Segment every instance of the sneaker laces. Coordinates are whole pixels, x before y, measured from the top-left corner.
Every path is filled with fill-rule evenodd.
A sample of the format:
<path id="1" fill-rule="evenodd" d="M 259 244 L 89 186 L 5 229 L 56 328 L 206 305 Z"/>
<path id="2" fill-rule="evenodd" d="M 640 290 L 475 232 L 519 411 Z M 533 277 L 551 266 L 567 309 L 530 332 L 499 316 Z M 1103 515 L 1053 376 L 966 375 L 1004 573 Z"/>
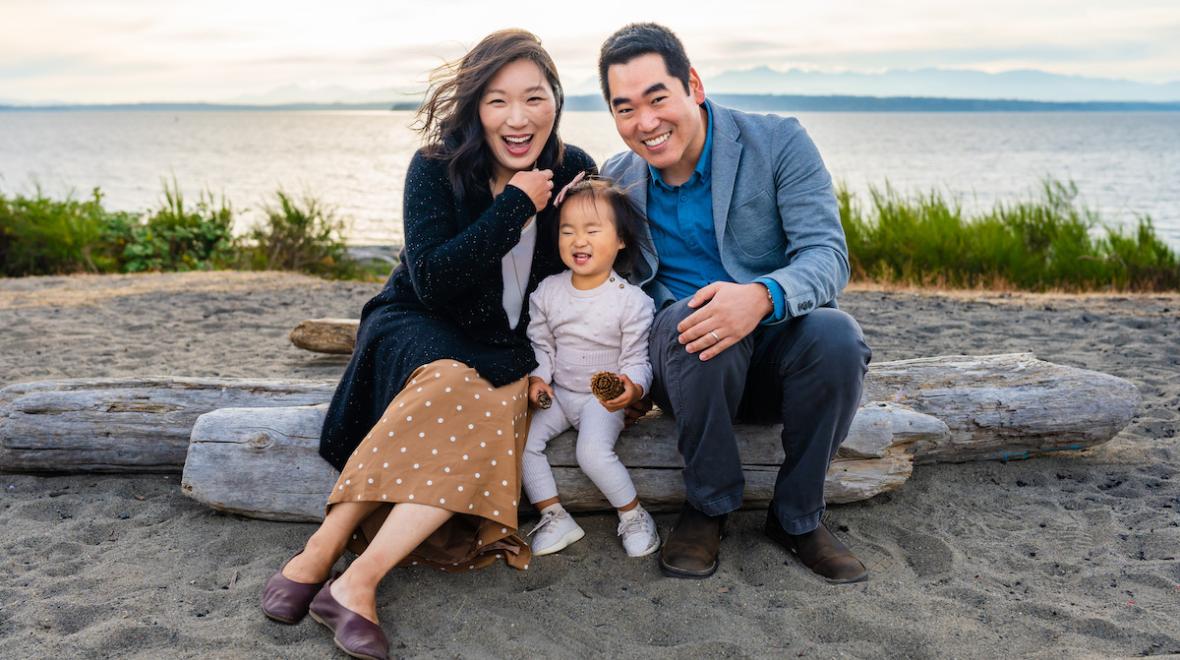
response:
<path id="1" fill-rule="evenodd" d="M 649 522 L 651 519 L 649 515 L 640 515 L 624 520 L 620 520 L 617 530 L 617 535 L 624 536 L 631 532 L 642 532 L 649 537 L 652 531 L 652 527 Z"/>
<path id="2" fill-rule="evenodd" d="M 557 519 L 558 515 L 555 511 L 545 511 L 542 515 L 538 523 L 526 534 L 526 538 L 531 536 Z"/>

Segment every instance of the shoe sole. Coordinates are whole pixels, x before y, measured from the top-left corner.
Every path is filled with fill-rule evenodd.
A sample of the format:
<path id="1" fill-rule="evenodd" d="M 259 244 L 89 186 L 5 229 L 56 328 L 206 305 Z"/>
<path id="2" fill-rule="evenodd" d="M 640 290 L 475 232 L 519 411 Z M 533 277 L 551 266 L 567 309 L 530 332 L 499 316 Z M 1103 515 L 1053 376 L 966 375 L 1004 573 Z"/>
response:
<path id="1" fill-rule="evenodd" d="M 719 559 L 708 569 L 704 571 L 693 571 L 674 567 L 665 563 L 661 556 L 658 563 L 662 574 L 668 577 L 684 579 L 704 579 L 710 577 L 715 573 L 719 566 Z"/>
<path id="2" fill-rule="evenodd" d="M 639 553 L 637 554 L 633 554 L 627 553 L 629 558 L 640 558 L 649 556 L 661 548 L 661 541 L 658 537 L 653 544 Z"/>
<path id="3" fill-rule="evenodd" d="M 703 571 L 693 571 L 674 567 L 666 563 L 661 555 L 659 558 L 658 563 L 662 573 L 667 577 L 687 579 L 704 579 L 710 577 L 719 569 L 720 559 L 719 554 L 718 557 L 710 568 Z M 727 537 L 724 522 L 720 531 L 720 540 L 723 541 Z"/>
<path id="4" fill-rule="evenodd" d="M 339 649 L 351 657 L 363 660 L 379 660 L 379 657 L 355 653 L 344 647 L 335 635 L 335 631 L 322 619 L 313 612 L 309 611 L 309 616 L 318 623 L 326 627 L 329 631 L 333 632 L 333 642 Z"/>
<path id="5" fill-rule="evenodd" d="M 579 527 L 569 532 L 565 535 L 555 544 L 543 550 L 532 550 L 533 556 L 544 556 L 556 553 L 562 550 L 583 538 L 585 534 L 584 530 Z"/>
<path id="6" fill-rule="evenodd" d="M 833 585 L 850 584 L 867 581 L 869 576 L 868 571 L 856 577 L 843 579 L 834 579 L 826 578 L 816 575 L 828 583 Z"/>
<path id="7" fill-rule="evenodd" d="M 269 619 L 276 622 L 288 625 L 294 625 L 299 623 L 302 618 L 296 619 L 290 619 L 279 617 L 263 610 L 264 615 Z"/>

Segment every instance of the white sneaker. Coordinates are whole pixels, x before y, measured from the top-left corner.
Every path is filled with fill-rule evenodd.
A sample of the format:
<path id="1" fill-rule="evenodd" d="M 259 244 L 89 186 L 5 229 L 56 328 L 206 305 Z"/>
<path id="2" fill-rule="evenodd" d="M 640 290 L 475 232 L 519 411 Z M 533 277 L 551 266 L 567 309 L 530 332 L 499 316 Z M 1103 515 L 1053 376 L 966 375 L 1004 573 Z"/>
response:
<path id="1" fill-rule="evenodd" d="M 641 557 L 649 555 L 656 551 L 660 546 L 660 540 L 655 522 L 649 513 L 640 506 L 633 510 L 621 515 L 617 533 L 621 537 L 623 547 L 629 557 Z"/>
<path id="2" fill-rule="evenodd" d="M 584 537 L 585 532 L 572 518 L 564 508 L 558 508 L 545 511 L 539 522 L 528 532 L 528 536 L 535 535 L 530 544 L 533 556 L 541 556 L 556 553 Z"/>

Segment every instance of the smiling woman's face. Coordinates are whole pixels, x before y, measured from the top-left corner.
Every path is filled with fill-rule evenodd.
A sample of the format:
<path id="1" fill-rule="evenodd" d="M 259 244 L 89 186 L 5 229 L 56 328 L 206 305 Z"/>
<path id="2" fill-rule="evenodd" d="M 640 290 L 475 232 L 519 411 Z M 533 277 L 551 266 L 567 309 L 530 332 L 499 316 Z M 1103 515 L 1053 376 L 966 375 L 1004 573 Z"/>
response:
<path id="1" fill-rule="evenodd" d="M 504 66 L 490 81 L 480 101 L 479 115 L 486 141 L 493 155 L 497 180 L 505 181 L 518 171 L 532 169 L 553 130 L 556 114 L 556 104 L 553 91 L 540 68 L 531 60 L 521 59 Z"/>

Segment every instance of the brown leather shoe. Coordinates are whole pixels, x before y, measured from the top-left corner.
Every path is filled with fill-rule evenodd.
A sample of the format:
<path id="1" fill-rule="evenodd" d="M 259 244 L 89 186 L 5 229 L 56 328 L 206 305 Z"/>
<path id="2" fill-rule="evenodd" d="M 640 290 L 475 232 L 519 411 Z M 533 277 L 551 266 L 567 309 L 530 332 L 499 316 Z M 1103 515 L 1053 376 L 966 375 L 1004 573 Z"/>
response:
<path id="1" fill-rule="evenodd" d="M 275 621 L 287 624 L 296 624 L 307 614 L 309 605 L 324 583 L 303 583 L 290 580 L 282 575 L 282 571 L 288 563 L 305 550 L 300 550 L 283 564 L 277 572 L 269 578 L 264 587 L 261 597 L 261 609 L 266 616 Z"/>
<path id="2" fill-rule="evenodd" d="M 868 572 L 863 563 L 838 539 L 821 523 L 814 531 L 805 534 L 795 535 L 787 534 L 772 511 L 768 513 L 765 529 L 766 535 L 792 553 L 810 570 L 833 584 L 855 583 L 867 580 Z"/>
<path id="3" fill-rule="evenodd" d="M 389 643 L 381 627 L 354 611 L 347 608 L 333 597 L 330 590 L 338 575 L 327 581 L 314 598 L 309 607 L 309 613 L 312 618 L 333 632 L 335 645 L 349 655 L 364 660 L 388 660 Z"/>
<path id="4" fill-rule="evenodd" d="M 669 577 L 696 579 L 709 577 L 716 571 L 719 564 L 719 549 L 726 515 L 709 516 L 697 510 L 686 502 L 683 506 L 678 519 L 664 543 L 659 556 L 659 565 L 663 574 Z"/>

